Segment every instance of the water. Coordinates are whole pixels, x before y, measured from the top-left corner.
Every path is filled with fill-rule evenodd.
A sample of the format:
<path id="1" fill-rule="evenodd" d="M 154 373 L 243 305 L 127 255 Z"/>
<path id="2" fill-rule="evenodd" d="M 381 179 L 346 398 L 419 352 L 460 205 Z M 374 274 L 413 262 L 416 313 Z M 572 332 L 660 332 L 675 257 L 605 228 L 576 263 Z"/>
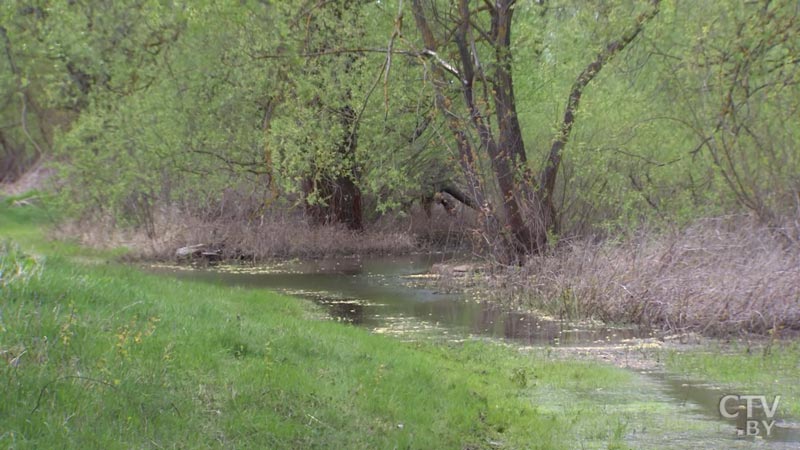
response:
<path id="1" fill-rule="evenodd" d="M 160 268 L 181 277 L 231 285 L 266 288 L 310 299 L 326 307 L 331 318 L 366 327 L 376 332 L 412 339 L 418 334 L 429 335 L 434 334 L 450 336 L 454 339 L 480 336 L 508 340 L 525 345 L 564 345 L 592 343 L 602 344 L 616 342 L 638 336 L 637 330 L 601 327 L 575 328 L 554 320 L 545 320 L 525 312 L 505 310 L 494 303 L 467 297 L 464 293 L 445 293 L 436 282 L 419 277 L 428 272 L 432 265 L 445 259 L 447 255 L 413 255 L 401 257 L 343 258 L 335 260 L 296 261 L 268 267 L 230 266 L 207 270 L 188 270 L 177 268 Z"/>
<path id="2" fill-rule="evenodd" d="M 497 339 L 523 346 L 580 346 L 590 352 L 600 352 L 615 345 L 623 345 L 633 338 L 646 337 L 635 328 L 572 327 L 555 320 L 545 320 L 524 312 L 507 310 L 495 304 L 457 292 L 447 292 L 437 283 L 425 278 L 433 264 L 447 260 L 449 255 L 428 255 L 397 257 L 343 258 L 336 259 L 286 262 L 266 267 L 228 266 L 205 269 L 191 269 L 176 267 L 159 267 L 153 269 L 179 277 L 221 284 L 269 289 L 308 298 L 325 307 L 331 318 L 368 328 L 374 332 L 393 335 L 403 339 L 441 339 L 456 340 L 476 338 Z M 736 420 L 726 420 L 719 413 L 719 399 L 727 393 L 715 386 L 698 383 L 656 372 L 643 372 L 651 391 L 644 394 L 652 401 L 675 404 L 683 419 L 714 423 L 717 427 L 710 437 L 707 426 L 703 431 L 680 433 L 673 436 L 672 448 L 749 448 L 753 446 L 772 449 L 800 448 L 800 424 L 778 418 L 769 436 L 754 438 L 736 438 Z M 629 442 L 637 447 L 660 448 L 663 442 L 658 440 L 658 433 L 649 432 L 629 437 Z"/>

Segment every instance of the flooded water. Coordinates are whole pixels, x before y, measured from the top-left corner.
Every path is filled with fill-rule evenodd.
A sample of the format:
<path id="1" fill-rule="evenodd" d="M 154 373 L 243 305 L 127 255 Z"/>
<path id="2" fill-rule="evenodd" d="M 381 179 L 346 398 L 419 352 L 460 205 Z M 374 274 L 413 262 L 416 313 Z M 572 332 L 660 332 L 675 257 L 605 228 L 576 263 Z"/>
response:
<path id="1" fill-rule="evenodd" d="M 542 320 L 531 314 L 503 309 L 494 303 L 468 297 L 462 293 L 447 293 L 435 283 L 420 277 L 428 272 L 433 264 L 444 260 L 446 255 L 413 255 L 404 257 L 344 258 L 336 260 L 322 260 L 289 262 L 267 267 L 226 266 L 204 270 L 188 270 L 175 267 L 158 269 L 187 278 L 231 285 L 267 288 L 310 299 L 324 306 L 332 318 L 366 327 L 378 333 L 385 333 L 413 339 L 417 334 L 447 336 L 457 339 L 479 336 L 504 339 L 527 345 L 561 345 L 616 342 L 638 336 L 635 329 L 589 328 L 566 327 L 562 322 Z"/>
<path id="2" fill-rule="evenodd" d="M 448 255 L 414 255 L 402 257 L 344 258 L 328 260 L 286 262 L 266 267 L 230 266 L 202 269 L 190 269 L 178 267 L 153 267 L 156 271 L 178 277 L 226 285 L 264 288 L 310 299 L 326 308 L 331 318 L 365 327 L 377 333 L 394 335 L 401 339 L 439 339 L 456 340 L 476 338 L 495 339 L 523 346 L 578 346 L 595 348 L 628 342 L 631 338 L 648 337 L 634 328 L 624 329 L 597 327 L 576 328 L 554 320 L 544 320 L 528 313 L 507 310 L 493 303 L 470 297 L 463 293 L 450 293 L 425 276 L 433 264 L 448 260 Z M 725 419 L 719 412 L 719 401 L 725 394 L 745 394 L 726 392 L 718 387 L 653 372 L 642 372 L 647 384 L 651 386 L 646 394 L 651 401 L 671 403 L 684 420 L 715 424 L 710 437 L 708 427 L 699 432 L 674 435 L 669 446 L 673 448 L 800 448 L 800 423 L 776 417 L 769 436 L 764 433 L 756 437 L 738 436 L 743 425 L 735 419 Z M 630 437 L 629 441 L 636 448 L 663 448 L 658 433 L 650 432 Z"/>

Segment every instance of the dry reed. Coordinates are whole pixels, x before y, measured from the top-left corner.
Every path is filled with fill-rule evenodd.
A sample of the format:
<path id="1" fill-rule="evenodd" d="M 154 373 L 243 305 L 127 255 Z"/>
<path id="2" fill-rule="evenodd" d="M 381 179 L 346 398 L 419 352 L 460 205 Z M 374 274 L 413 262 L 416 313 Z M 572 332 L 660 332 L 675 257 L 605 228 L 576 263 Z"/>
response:
<path id="1" fill-rule="evenodd" d="M 797 230 L 794 224 L 779 228 L 768 228 L 748 218 L 738 216 L 699 221 L 682 230 L 664 233 L 643 232 L 621 241 L 592 242 L 585 240 L 568 243 L 550 254 L 534 257 L 522 268 L 505 268 L 497 272 L 490 283 L 495 297 L 522 307 L 532 308 L 570 320 L 591 318 L 613 323 L 630 323 L 671 332 L 696 332 L 715 336 L 751 333 L 766 334 L 783 330 L 800 330 L 800 246 L 796 240 Z"/>

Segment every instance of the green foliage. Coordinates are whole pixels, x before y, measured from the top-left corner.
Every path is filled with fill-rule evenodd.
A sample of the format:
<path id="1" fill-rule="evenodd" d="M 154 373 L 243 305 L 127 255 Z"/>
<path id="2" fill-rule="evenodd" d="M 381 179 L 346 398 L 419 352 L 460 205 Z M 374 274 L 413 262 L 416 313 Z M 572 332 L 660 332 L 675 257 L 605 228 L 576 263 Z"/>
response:
<path id="1" fill-rule="evenodd" d="M 617 228 L 655 220 L 681 223 L 702 216 L 719 214 L 743 208 L 775 215 L 788 212 L 796 189 L 798 125 L 792 120 L 800 95 L 796 74 L 797 58 L 796 41 L 784 36 L 799 26 L 789 2 L 697 2 L 690 4 L 663 2 L 662 10 L 624 54 L 607 66 L 584 93 L 576 128 L 565 155 L 560 190 L 563 219 L 567 229 L 591 224 Z M 521 9 L 515 55 L 519 108 L 532 161 L 544 161 L 572 81 L 600 48 L 621 32 L 645 4 L 623 1 L 592 5 L 561 1 L 553 14 L 544 14 L 534 6 Z M 725 111 L 729 91 L 735 108 Z M 542 34 L 541 28 L 563 31 Z"/>
<path id="2" fill-rule="evenodd" d="M 36 8 L 18 0 L 1 6 L 8 57 L 0 58 L 0 81 L 5 106 L 0 119 L 16 126 L 2 129 L 4 152 L 26 161 L 52 146 L 59 170 L 60 208 L 77 215 L 100 210 L 122 222 L 152 227 L 154 211 L 165 205 L 190 210 L 213 208 L 229 190 L 245 193 L 265 204 L 277 194 L 288 208 L 305 193 L 311 202 L 326 202 L 318 191 L 299 193 L 303 179 L 316 185 L 326 178 L 350 177 L 380 212 L 399 207 L 443 183 L 461 183 L 454 140 L 434 106 L 434 91 L 430 83 L 431 62 L 417 55 L 421 47 L 406 1 L 403 28 L 398 28 L 398 2 L 330 3 L 309 8 L 284 2 L 103 2 L 41 2 Z M 696 2 L 689 4 L 665 1 L 658 16 L 585 90 L 573 134 L 565 151 L 557 200 L 565 233 L 596 228 L 628 228 L 644 221 L 683 222 L 701 216 L 748 209 L 768 219 L 781 215 L 795 201 L 800 163 L 796 146 L 800 129 L 793 119 L 798 104 L 796 20 L 790 2 Z M 512 47 L 517 105 L 531 169 L 540 171 L 557 130 L 572 82 L 597 53 L 631 26 L 632 18 L 650 6 L 638 1 L 589 2 L 566 0 L 542 4 L 522 1 L 516 6 Z M 357 127 L 347 131 L 340 113 L 346 106 L 356 113 Z M 341 145 L 348 135 L 357 140 L 355 154 L 342 154 Z M 27 100 L 28 137 L 20 124 L 23 95 Z M 454 103 L 450 112 L 468 123 L 464 107 Z M 457 83 L 443 87 L 455 99 L 460 95 Z M 440 57 L 452 61 L 458 57 L 448 47 Z M 478 54 L 492 50 L 478 38 Z M 491 161 L 481 160 L 479 170 L 488 173 Z M 389 59 L 385 50 L 391 41 L 395 53 Z M 438 12 L 453 13 L 443 3 Z M 492 105 L 481 105 L 489 117 Z"/>

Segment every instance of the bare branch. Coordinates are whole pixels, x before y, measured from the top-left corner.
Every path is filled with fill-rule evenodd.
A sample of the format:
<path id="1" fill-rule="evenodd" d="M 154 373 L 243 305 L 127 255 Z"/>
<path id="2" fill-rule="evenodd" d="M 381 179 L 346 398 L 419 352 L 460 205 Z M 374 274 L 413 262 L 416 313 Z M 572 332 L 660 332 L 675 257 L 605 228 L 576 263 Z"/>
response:
<path id="1" fill-rule="evenodd" d="M 432 50 L 427 49 L 422 51 L 420 55 L 432 57 L 442 68 L 456 77 L 463 82 L 460 72 L 451 64 L 443 60 L 436 52 Z"/>

